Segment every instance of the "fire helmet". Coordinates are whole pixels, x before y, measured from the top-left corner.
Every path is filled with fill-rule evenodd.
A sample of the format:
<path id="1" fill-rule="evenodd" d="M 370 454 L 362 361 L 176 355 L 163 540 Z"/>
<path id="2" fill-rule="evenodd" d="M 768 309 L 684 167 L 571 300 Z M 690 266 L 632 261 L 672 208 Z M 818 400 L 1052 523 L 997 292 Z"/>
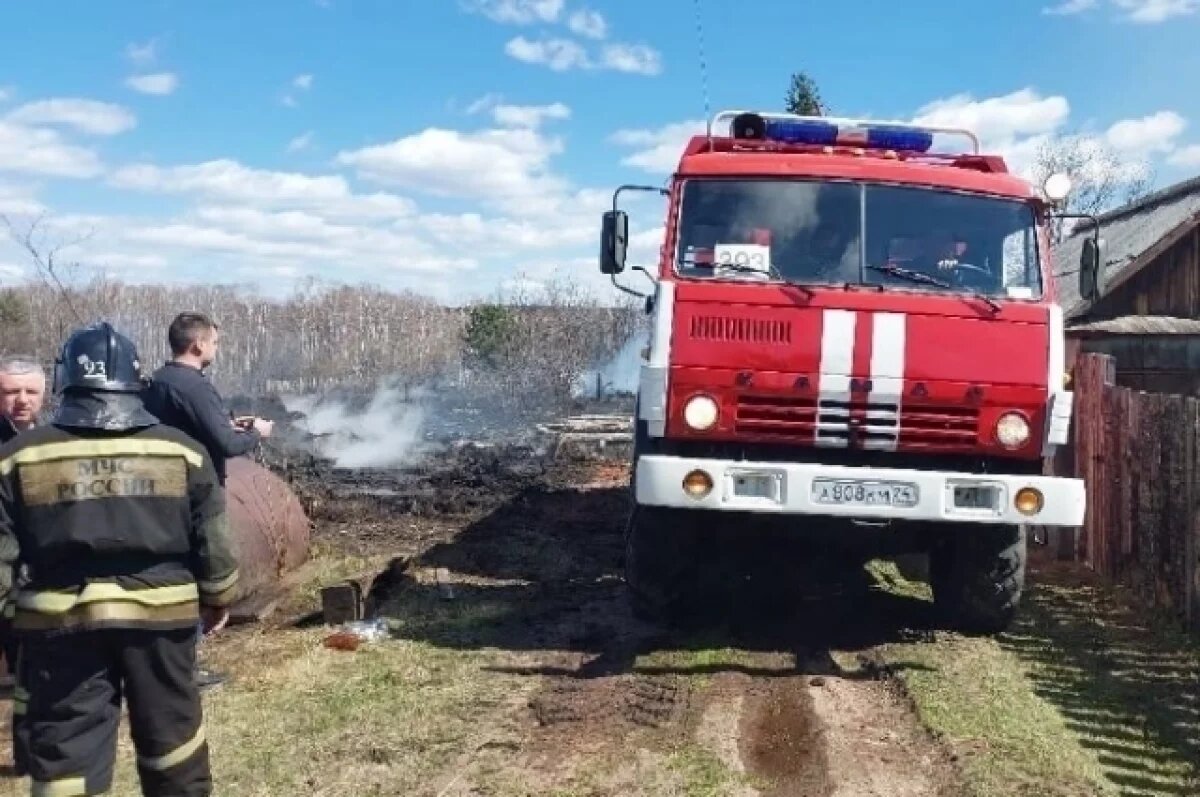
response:
<path id="1" fill-rule="evenodd" d="M 64 344 L 55 367 L 54 394 L 60 394 L 69 388 L 90 392 L 123 393 L 139 393 L 143 387 L 140 360 L 135 344 L 128 338 L 115 330 L 109 322 L 102 322 L 75 330 Z"/>

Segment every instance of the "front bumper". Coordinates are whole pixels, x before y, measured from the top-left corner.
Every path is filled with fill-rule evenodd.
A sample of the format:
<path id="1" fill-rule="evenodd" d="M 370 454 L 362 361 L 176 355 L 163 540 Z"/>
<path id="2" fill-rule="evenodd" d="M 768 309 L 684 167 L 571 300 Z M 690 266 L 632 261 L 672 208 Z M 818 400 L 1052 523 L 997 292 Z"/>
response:
<path id="1" fill-rule="evenodd" d="M 635 493 L 637 504 L 675 508 L 825 516 L 866 519 L 1059 526 L 1081 526 L 1085 510 L 1084 480 L 1051 477 L 834 466 L 811 463 L 754 462 L 648 455 L 637 459 Z M 714 486 L 707 495 L 697 498 L 686 493 L 683 486 L 685 476 L 695 469 L 710 474 Z M 1020 513 L 1013 503 L 1018 491 L 1029 487 L 1042 493 L 1041 509 L 1031 514 Z"/>

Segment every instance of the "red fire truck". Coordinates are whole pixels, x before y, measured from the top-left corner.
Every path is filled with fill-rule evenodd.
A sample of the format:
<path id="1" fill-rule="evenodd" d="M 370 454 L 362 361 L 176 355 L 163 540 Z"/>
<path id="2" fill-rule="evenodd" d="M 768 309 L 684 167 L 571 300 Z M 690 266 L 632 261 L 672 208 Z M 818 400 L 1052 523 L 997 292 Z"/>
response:
<path id="1" fill-rule="evenodd" d="M 875 556 L 927 551 L 935 606 L 946 621 L 963 630 L 992 634 L 1008 627 L 1023 591 L 1027 527 L 1079 525 L 1083 522 L 1085 495 L 1082 480 L 1043 476 L 1043 459 L 1067 441 L 1073 401 L 1065 371 L 1063 313 L 1056 300 L 1047 233 L 1071 187 L 1066 175 L 1053 175 L 1038 192 L 996 156 L 980 154 L 977 138 L 968 130 L 728 110 L 689 142 L 667 187 L 621 186 L 603 220 L 600 266 L 619 289 L 644 296 L 652 323 L 638 390 L 632 486 L 636 505 L 627 531 L 626 578 L 637 613 L 668 621 L 690 612 L 698 585 L 693 569 L 713 528 L 733 534 L 767 522 L 792 534 Z M 619 200 L 625 191 L 655 191 L 668 199 L 658 273 L 634 266 L 655 284 L 647 295 L 615 278 L 625 270 L 630 221 Z M 1094 293 L 1101 245 L 1095 236 L 1085 246 L 1079 276 L 1085 297 Z M 971 144 L 938 152 L 934 140 L 947 137 Z"/>

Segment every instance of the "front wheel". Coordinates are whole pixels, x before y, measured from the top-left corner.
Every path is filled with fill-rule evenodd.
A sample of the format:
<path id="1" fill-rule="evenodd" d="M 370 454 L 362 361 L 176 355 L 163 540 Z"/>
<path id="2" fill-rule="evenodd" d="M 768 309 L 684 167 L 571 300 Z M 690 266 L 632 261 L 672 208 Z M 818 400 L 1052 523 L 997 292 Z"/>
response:
<path id="1" fill-rule="evenodd" d="M 1024 591 L 1027 552 L 1024 526 L 981 526 L 954 529 L 936 544 L 930 554 L 930 580 L 936 609 L 941 619 L 957 630 L 973 634 L 991 635 L 1006 631 L 1014 618 Z"/>

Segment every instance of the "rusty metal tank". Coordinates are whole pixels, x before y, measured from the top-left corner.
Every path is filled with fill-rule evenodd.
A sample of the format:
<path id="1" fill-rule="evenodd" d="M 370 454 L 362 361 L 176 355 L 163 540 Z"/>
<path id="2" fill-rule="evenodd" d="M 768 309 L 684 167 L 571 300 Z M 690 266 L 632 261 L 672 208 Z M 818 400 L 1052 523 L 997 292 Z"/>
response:
<path id="1" fill-rule="evenodd" d="M 308 559 L 310 539 L 310 524 L 298 497 L 284 480 L 266 468 L 245 456 L 228 459 L 226 490 L 230 529 L 233 537 L 240 574 L 237 601 L 242 608 L 272 593 L 284 575 L 303 564 Z"/>

